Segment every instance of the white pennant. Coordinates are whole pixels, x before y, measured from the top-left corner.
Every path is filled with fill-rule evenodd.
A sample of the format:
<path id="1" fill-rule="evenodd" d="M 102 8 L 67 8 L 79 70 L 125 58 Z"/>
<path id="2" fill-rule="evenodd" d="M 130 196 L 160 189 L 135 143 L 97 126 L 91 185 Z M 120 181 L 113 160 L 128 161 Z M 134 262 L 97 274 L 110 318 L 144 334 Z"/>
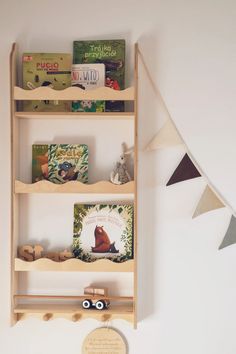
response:
<path id="1" fill-rule="evenodd" d="M 164 125 L 158 132 L 151 141 L 146 148 L 147 151 L 149 151 L 164 148 L 171 146 L 182 144 L 183 144 L 183 142 L 174 125 L 170 119 L 168 119 L 166 123 Z"/>
<path id="2" fill-rule="evenodd" d="M 222 202 L 216 195 L 208 185 L 207 185 L 200 199 L 193 215 L 192 218 L 194 218 L 200 215 L 210 211 L 224 207 L 226 206 L 222 203 Z"/>

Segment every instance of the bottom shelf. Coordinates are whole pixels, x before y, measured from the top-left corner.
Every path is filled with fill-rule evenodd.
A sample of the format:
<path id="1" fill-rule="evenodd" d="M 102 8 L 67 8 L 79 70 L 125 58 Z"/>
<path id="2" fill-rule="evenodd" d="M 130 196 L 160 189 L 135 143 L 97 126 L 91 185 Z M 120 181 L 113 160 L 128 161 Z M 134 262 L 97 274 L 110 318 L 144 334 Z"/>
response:
<path id="1" fill-rule="evenodd" d="M 23 304 L 15 306 L 14 312 L 17 316 L 17 321 L 26 319 L 29 317 L 37 317 L 42 320 L 47 321 L 52 320 L 58 318 L 64 318 L 76 322 L 85 319 L 90 318 L 95 319 L 102 322 L 105 322 L 116 319 L 121 319 L 130 322 L 135 328 L 134 318 L 134 314 L 133 303 L 121 304 L 113 305 L 108 309 L 99 311 L 95 309 L 90 309 L 86 310 L 77 305 L 67 304 L 35 304 Z"/>

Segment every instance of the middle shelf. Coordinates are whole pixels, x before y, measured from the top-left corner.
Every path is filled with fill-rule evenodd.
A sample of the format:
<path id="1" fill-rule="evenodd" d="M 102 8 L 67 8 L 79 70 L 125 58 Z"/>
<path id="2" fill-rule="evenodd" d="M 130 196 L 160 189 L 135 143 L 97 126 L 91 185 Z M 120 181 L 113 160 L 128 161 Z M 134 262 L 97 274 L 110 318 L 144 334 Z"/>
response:
<path id="1" fill-rule="evenodd" d="M 62 184 L 55 184 L 46 180 L 44 180 L 34 183 L 30 184 L 24 183 L 16 179 L 15 184 L 15 193 L 23 193 L 27 194 L 32 193 L 70 193 L 93 194 L 134 194 L 135 186 L 134 180 L 125 184 L 119 185 L 114 184 L 108 181 L 100 181 L 93 184 L 85 184 L 78 181 L 70 181 L 66 183 Z"/>

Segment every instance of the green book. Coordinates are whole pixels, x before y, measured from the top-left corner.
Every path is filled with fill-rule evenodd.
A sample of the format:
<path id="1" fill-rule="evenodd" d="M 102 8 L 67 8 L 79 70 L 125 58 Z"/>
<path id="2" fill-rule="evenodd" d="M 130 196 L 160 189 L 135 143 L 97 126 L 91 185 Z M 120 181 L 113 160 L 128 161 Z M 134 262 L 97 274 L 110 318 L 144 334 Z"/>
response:
<path id="1" fill-rule="evenodd" d="M 101 63 L 105 64 L 105 86 L 112 88 L 116 90 L 123 90 L 125 87 L 125 40 L 121 39 L 122 40 L 102 40 L 80 41 L 74 41 L 73 46 L 73 64 L 89 64 L 94 63 L 98 64 Z M 114 111 L 124 111 L 124 101 L 105 101 L 105 111 L 111 112 Z"/>
<path id="2" fill-rule="evenodd" d="M 48 179 L 52 182 L 57 184 L 61 184 L 70 181 L 77 180 L 83 183 L 88 183 L 88 146 L 84 144 L 50 144 L 48 151 Z"/>
<path id="3" fill-rule="evenodd" d="M 74 223 L 73 246 L 73 255 L 77 258 L 87 262 L 92 262 L 98 259 L 108 259 L 115 262 L 123 262 L 133 258 L 133 205 L 129 204 L 118 205 L 116 204 L 74 204 Z"/>
<path id="4" fill-rule="evenodd" d="M 32 183 L 37 182 L 44 179 L 48 179 L 48 144 L 35 144 L 33 145 L 32 146 Z"/>
<path id="5" fill-rule="evenodd" d="M 71 54 L 61 53 L 24 53 L 22 58 L 23 68 L 23 88 L 31 90 L 42 86 L 45 87 L 50 87 L 56 90 L 61 90 L 71 86 L 71 70 L 72 58 Z M 43 100 L 41 101 L 37 100 L 35 101 L 23 101 L 23 107 L 24 111 L 30 111 L 34 112 L 41 111 L 71 111 L 71 103 L 68 101 L 55 101 Z"/>

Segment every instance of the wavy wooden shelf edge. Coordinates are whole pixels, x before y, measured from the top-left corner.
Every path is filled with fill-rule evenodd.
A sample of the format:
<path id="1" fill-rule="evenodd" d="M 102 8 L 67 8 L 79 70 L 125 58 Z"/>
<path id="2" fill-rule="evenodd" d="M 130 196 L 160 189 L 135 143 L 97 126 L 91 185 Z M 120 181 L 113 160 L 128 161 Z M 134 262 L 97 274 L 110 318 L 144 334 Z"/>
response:
<path id="1" fill-rule="evenodd" d="M 106 259 L 101 259 L 94 262 L 88 263 L 82 261 L 78 259 L 73 258 L 62 262 L 56 262 L 50 259 L 46 258 L 41 258 L 35 261 L 29 262 L 23 260 L 19 258 L 15 258 L 15 271 L 73 271 L 96 272 L 134 272 L 134 260 L 129 260 L 125 262 L 120 263 L 116 263 Z"/>
<path id="2" fill-rule="evenodd" d="M 91 90 L 83 90 L 77 87 L 69 87 L 63 90 L 55 90 L 49 87 L 39 87 L 33 90 L 26 90 L 16 86 L 14 88 L 14 99 L 17 100 L 79 100 L 119 100 L 130 101 L 134 100 L 134 87 L 130 87 L 124 90 L 114 90 L 110 88 L 106 87 L 101 87 L 97 89 Z"/>
<path id="3" fill-rule="evenodd" d="M 121 185 L 116 185 L 108 181 L 100 181 L 93 184 L 85 184 L 78 181 L 72 181 L 62 184 L 55 184 L 51 182 L 44 180 L 35 183 L 29 184 L 24 183 L 20 181 L 16 180 L 15 183 L 15 193 L 70 193 L 93 194 L 133 194 L 135 186 L 134 181 L 131 181 L 125 184 Z"/>

